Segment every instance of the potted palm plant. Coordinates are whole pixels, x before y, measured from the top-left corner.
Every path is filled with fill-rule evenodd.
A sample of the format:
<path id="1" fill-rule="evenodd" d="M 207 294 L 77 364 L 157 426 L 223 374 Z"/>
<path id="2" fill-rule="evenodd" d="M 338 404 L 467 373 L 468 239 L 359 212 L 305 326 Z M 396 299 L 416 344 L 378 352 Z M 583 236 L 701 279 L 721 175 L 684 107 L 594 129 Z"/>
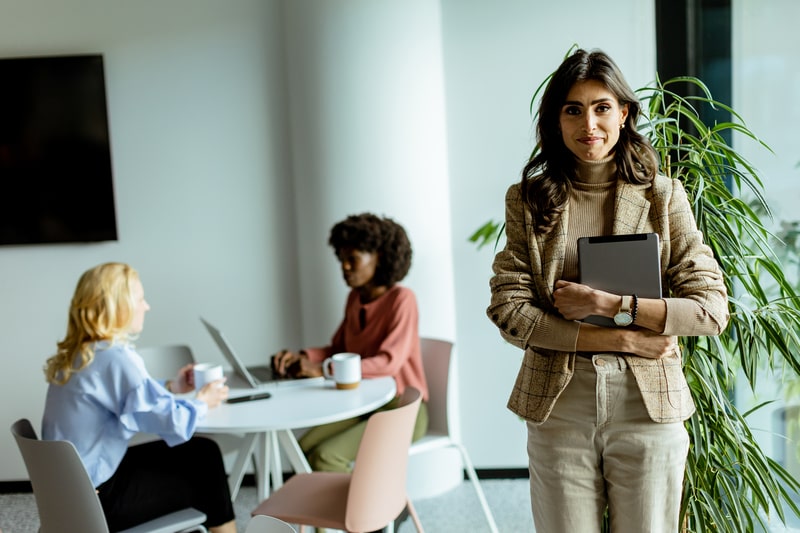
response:
<path id="1" fill-rule="evenodd" d="M 800 374 L 800 297 L 793 283 L 786 278 L 778 250 L 782 243 L 768 230 L 772 215 L 763 194 L 763 182 L 756 169 L 725 139 L 733 134 L 768 149 L 730 106 L 714 100 L 706 84 L 694 77 L 678 77 L 637 89 L 644 115 L 639 127 L 660 155 L 662 173 L 682 180 L 693 207 L 695 217 L 726 276 L 731 316 L 728 328 L 720 337 L 683 338 L 682 343 L 685 372 L 698 410 L 687 422 L 691 442 L 685 477 L 682 510 L 683 531 L 751 532 L 760 528 L 767 530 L 771 515 L 785 523 L 787 510 L 800 517 L 794 498 L 800 486 L 784 467 L 763 452 L 745 420 L 750 412 L 740 412 L 733 400 L 734 386 L 743 386 L 741 375 L 750 387 L 755 387 L 759 371 L 789 368 L 795 376 Z M 469 238 L 479 247 L 493 243 L 497 248 L 503 236 L 503 222 L 489 220 Z M 732 118 L 729 122 L 704 124 L 700 111 L 703 106 L 726 110 Z M 676 88 L 693 87 L 696 96 L 681 96 Z M 532 110 L 547 80 L 536 89 L 530 104 Z"/>

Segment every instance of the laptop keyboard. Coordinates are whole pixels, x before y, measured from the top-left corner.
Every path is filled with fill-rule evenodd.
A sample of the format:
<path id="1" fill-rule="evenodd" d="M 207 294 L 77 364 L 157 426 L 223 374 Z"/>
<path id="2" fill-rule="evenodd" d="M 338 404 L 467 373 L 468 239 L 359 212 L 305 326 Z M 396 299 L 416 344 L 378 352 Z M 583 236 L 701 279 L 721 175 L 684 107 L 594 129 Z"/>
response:
<path id="1" fill-rule="evenodd" d="M 274 379 L 271 367 L 261 366 L 256 366 L 254 367 L 248 367 L 248 371 L 260 382 L 269 382 L 274 380 Z"/>

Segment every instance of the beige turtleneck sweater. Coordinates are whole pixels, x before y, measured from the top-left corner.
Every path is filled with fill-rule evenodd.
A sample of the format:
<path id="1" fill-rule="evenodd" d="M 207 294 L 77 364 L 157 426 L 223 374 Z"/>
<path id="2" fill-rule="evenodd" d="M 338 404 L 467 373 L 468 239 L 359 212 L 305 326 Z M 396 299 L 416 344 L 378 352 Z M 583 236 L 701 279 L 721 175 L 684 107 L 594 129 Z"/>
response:
<path id="1" fill-rule="evenodd" d="M 562 279 L 569 281 L 578 281 L 577 238 L 611 234 L 616 184 L 616 165 L 612 156 L 604 160 L 595 162 L 579 160 L 577 170 L 578 174 L 573 182 L 569 200 L 569 217 L 567 233 L 567 244 Z"/>

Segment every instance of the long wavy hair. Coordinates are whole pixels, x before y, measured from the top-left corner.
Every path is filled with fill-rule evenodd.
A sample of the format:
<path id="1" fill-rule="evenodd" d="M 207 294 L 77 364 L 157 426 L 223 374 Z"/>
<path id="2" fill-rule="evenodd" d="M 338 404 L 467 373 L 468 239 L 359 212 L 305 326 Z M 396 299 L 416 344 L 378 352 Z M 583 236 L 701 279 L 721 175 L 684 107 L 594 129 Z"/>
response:
<path id="1" fill-rule="evenodd" d="M 75 372 L 80 371 L 91 363 L 94 357 L 94 343 L 98 341 L 125 342 L 130 341 L 129 330 L 134 317 L 133 283 L 140 278 L 138 274 L 130 265 L 119 263 L 105 263 L 88 270 L 80 277 L 71 301 L 66 335 L 62 341 L 58 342 L 56 354 L 48 359 L 44 370 L 47 382 L 57 384 L 65 384 Z"/>
<path id="2" fill-rule="evenodd" d="M 531 208 L 535 232 L 547 233 L 553 228 L 563 212 L 569 197 L 571 182 L 576 173 L 577 159 L 564 143 L 560 126 L 560 114 L 570 90 L 578 82 L 593 80 L 600 82 L 615 96 L 621 106 L 628 105 L 628 114 L 613 153 L 617 167 L 618 177 L 631 183 L 644 184 L 653 181 L 658 169 L 658 157 L 647 138 L 637 132 L 637 122 L 641 108 L 640 102 L 617 66 L 609 56 L 600 50 L 587 51 L 580 48 L 564 60 L 552 76 L 545 89 L 538 108 L 537 137 L 537 148 L 523 169 L 521 181 L 522 197 Z"/>
<path id="3" fill-rule="evenodd" d="M 410 269 L 412 256 L 412 248 L 405 229 L 399 224 L 390 218 L 377 216 L 371 213 L 363 213 L 356 215 L 352 215 L 334 225 L 330 232 L 329 243 L 337 255 L 345 248 L 350 248 L 367 252 L 376 252 L 379 258 L 373 280 L 376 285 L 390 287 L 404 278 Z"/>

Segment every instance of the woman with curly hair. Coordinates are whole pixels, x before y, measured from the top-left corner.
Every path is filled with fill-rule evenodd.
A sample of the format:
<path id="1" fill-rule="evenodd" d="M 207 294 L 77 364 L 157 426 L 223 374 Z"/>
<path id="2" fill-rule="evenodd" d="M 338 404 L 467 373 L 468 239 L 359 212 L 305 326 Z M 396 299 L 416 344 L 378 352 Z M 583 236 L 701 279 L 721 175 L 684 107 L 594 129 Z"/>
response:
<path id="1" fill-rule="evenodd" d="M 71 302 L 66 336 L 57 346 L 57 353 L 46 361 L 45 374 L 49 383 L 42 422 L 42 437 L 48 440 L 67 440 L 74 444 L 97 491 L 110 531 L 118 531 L 185 507 L 193 507 L 207 514 L 206 526 L 213 533 L 235 533 L 235 518 L 222 457 L 216 442 L 193 436 L 198 421 L 228 397 L 228 388 L 221 380 L 207 384 L 199 390 L 194 398 L 178 398 L 172 393 L 186 393 L 194 390 L 191 364 L 183 367 L 174 380 L 156 381 L 150 376 L 131 342 L 142 330 L 148 305 L 137 271 L 124 263 L 105 263 L 88 270 L 80 278 Z M 157 434 L 163 439 L 129 447 L 129 440 L 138 432 Z"/>
<path id="2" fill-rule="evenodd" d="M 416 297 L 410 289 L 398 284 L 407 274 L 411 264 L 412 249 L 404 228 L 391 219 L 366 213 L 350 216 L 332 227 L 329 242 L 339 260 L 345 282 L 351 289 L 346 301 L 344 318 L 328 347 L 309 348 L 296 352 L 284 350 L 274 356 L 273 363 L 278 373 L 307 377 L 322 375 L 322 362 L 336 352 L 360 353 L 362 377 L 367 378 L 390 376 L 396 380 L 398 398 L 408 385 L 420 389 L 423 397 L 414 433 L 414 440 L 421 438 L 427 429 L 428 417 L 426 405 L 428 394 L 421 357 Z M 312 428 L 299 440 L 313 470 L 349 472 L 366 424 L 369 413 L 360 417 Z M 395 408 L 396 399 L 382 409 Z"/>

